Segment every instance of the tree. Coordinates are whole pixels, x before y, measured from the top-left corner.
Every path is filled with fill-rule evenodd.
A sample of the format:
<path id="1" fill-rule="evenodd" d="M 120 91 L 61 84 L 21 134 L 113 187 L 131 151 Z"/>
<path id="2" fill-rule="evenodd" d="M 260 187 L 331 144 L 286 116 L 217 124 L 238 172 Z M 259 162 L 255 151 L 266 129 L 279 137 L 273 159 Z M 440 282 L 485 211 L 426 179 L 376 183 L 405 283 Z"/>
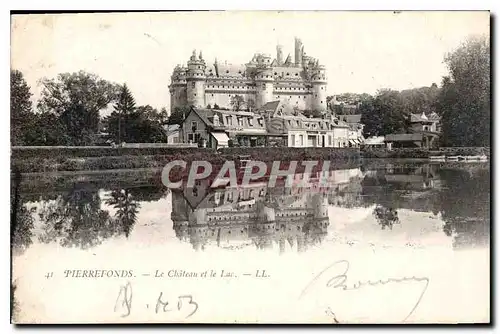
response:
<path id="1" fill-rule="evenodd" d="M 143 105 L 145 106 L 140 106 L 136 108 L 136 111 L 142 113 L 149 121 L 157 123 L 163 125 L 167 124 L 168 118 L 168 113 L 165 107 L 162 107 L 160 111 L 159 111 L 155 108 L 149 105 Z"/>
<path id="2" fill-rule="evenodd" d="M 374 112 L 382 115 L 382 135 L 385 135 L 393 133 L 404 133 L 408 129 L 406 128 L 408 115 L 404 113 L 402 106 L 402 100 L 399 92 L 387 89 L 385 90 L 381 90 L 377 95 L 374 102 Z"/>
<path id="3" fill-rule="evenodd" d="M 127 132 L 127 127 L 131 127 L 130 120 L 133 118 L 132 113 L 136 110 L 134 97 L 125 83 L 120 89 L 117 99 L 117 101 L 114 106 L 114 111 L 106 119 L 106 129 L 108 134 L 108 138 L 117 143 L 126 142 L 130 142 L 130 138 L 133 134 Z"/>
<path id="4" fill-rule="evenodd" d="M 407 122 L 409 115 L 405 113 L 402 107 L 402 101 L 400 93 L 393 90 L 385 89 L 379 91 L 373 100 L 368 99 L 360 103 L 361 121 L 365 126 L 363 131 L 365 136 L 377 136 L 395 133 L 406 132 L 408 126 Z"/>
<path id="5" fill-rule="evenodd" d="M 400 224 L 400 221 L 398 217 L 398 213 L 396 209 L 386 207 L 382 205 L 377 205 L 374 209 L 372 214 L 373 214 L 376 219 L 381 227 L 382 231 L 383 230 L 387 227 L 392 230 L 394 224 Z"/>
<path id="6" fill-rule="evenodd" d="M 81 142 L 86 143 L 92 140 L 99 129 L 100 112 L 116 99 L 119 90 L 119 86 L 100 78 L 97 75 L 82 71 L 74 73 L 66 73 L 60 74 L 54 79 L 43 78 L 40 82 L 43 88 L 41 93 L 41 97 L 38 103 L 38 108 L 43 115 L 54 114 L 58 118 L 68 112 L 72 114 L 72 118 L 65 118 L 61 119 L 61 123 L 68 133 L 63 134 L 70 140 L 69 144 L 79 145 Z M 73 132 L 73 123 L 79 124 L 79 131 L 90 137 L 82 140 L 82 134 Z M 76 109 L 82 113 L 72 113 Z M 80 120 L 74 120 L 75 116 Z"/>
<path id="7" fill-rule="evenodd" d="M 248 99 L 246 103 L 247 107 L 247 110 L 251 112 L 256 108 L 256 104 L 255 100 L 250 98 L 251 99 Z"/>
<path id="8" fill-rule="evenodd" d="M 25 141 L 24 135 L 29 122 L 32 120 L 32 104 L 31 99 L 32 93 L 23 76 L 22 72 L 15 70 L 11 70 L 10 77 L 10 87 L 11 91 L 10 98 L 10 115 L 11 137 L 11 145 L 23 145 Z"/>
<path id="9" fill-rule="evenodd" d="M 443 143 L 448 146 L 490 146 L 490 126 L 491 120 L 490 115 L 491 111 L 490 100 L 490 44 L 489 37 L 471 37 L 457 49 L 445 57 L 445 61 L 448 67 L 450 74 L 448 78 L 444 78 L 436 107 L 442 118 L 443 136 Z"/>
<path id="10" fill-rule="evenodd" d="M 374 103 L 374 99 L 372 98 L 361 103 L 360 108 L 361 118 L 360 123 L 364 124 L 363 133 L 364 137 L 377 136 L 382 133 L 383 121 L 382 115 L 379 111 L 375 113 Z"/>
<path id="11" fill-rule="evenodd" d="M 322 116 L 322 112 L 318 110 L 305 110 L 301 113 L 305 116 L 308 117 L 316 118 L 320 118 Z"/>
<path id="12" fill-rule="evenodd" d="M 168 119 L 167 124 L 171 125 L 176 124 L 182 124 L 185 118 L 188 114 L 190 111 L 190 107 L 175 107 Z"/>
<path id="13" fill-rule="evenodd" d="M 234 111 L 238 111 L 242 109 L 242 108 L 245 103 L 243 96 L 239 95 L 235 95 L 231 97 L 230 102 L 231 106 Z"/>
<path id="14" fill-rule="evenodd" d="M 59 242 L 62 247 L 76 247 L 88 249 L 100 244 L 106 239 L 124 233 L 118 229 L 117 223 L 110 216 L 108 211 L 101 209 L 101 201 L 98 190 L 88 184 L 78 184 L 67 194 L 59 196 L 55 201 L 47 201 L 43 203 L 40 209 L 40 219 L 43 223 L 42 232 L 39 236 L 39 241 L 45 243 Z"/>
<path id="15" fill-rule="evenodd" d="M 114 216 L 115 219 L 121 228 L 121 230 L 127 238 L 131 230 L 137 221 L 137 215 L 140 205 L 133 197 L 128 189 L 121 189 L 112 191 L 110 197 L 106 202 L 108 205 L 112 205 L 117 210 Z"/>
<path id="16" fill-rule="evenodd" d="M 24 134 L 24 145 L 43 146 L 72 145 L 73 141 L 72 139 L 75 134 L 68 134 L 65 126 L 57 115 L 45 112 L 46 113 L 37 113 L 32 115 L 32 119 Z"/>

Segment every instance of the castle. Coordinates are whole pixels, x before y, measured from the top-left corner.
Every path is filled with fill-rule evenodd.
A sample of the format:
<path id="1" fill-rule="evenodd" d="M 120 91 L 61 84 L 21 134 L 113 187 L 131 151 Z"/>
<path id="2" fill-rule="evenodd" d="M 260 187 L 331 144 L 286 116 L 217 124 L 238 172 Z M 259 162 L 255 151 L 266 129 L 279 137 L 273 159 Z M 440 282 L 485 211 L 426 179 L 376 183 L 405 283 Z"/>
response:
<path id="1" fill-rule="evenodd" d="M 188 62 L 186 67 L 177 65 L 173 72 L 169 89 L 171 97 L 171 111 L 176 107 L 191 106 L 202 108 L 216 105 L 222 108 L 232 109 L 231 98 L 237 95 L 242 96 L 247 109 L 259 108 L 269 102 L 278 100 L 298 110 L 315 110 L 323 112 L 327 110 L 326 89 L 327 85 L 325 67 L 316 59 L 306 55 L 301 39 L 295 38 L 295 56 L 293 62 L 290 53 L 284 61 L 282 46 L 278 45 L 276 58 L 272 60 L 269 54 L 256 53 L 248 64 L 241 65 L 219 64 L 216 58 L 213 65 L 207 64 L 202 55 L 202 51 L 197 55 L 195 50 Z"/>

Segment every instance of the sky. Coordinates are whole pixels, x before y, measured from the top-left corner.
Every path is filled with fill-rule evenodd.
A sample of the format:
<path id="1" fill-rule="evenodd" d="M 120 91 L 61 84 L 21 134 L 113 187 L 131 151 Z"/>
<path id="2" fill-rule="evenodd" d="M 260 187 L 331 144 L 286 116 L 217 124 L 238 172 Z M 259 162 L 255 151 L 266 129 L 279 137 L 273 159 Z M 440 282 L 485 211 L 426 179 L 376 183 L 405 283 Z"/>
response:
<path id="1" fill-rule="evenodd" d="M 431 12 L 381 12 L 289 11 L 281 12 L 258 12 L 194 12 L 140 13 L 106 13 L 13 15 L 11 22 L 11 68 L 22 71 L 36 101 L 42 91 L 38 81 L 44 77 L 55 78 L 58 73 L 84 71 L 94 73 L 107 80 L 118 83 L 127 83 L 139 105 L 148 104 L 156 108 L 169 107 L 170 101 L 168 87 L 173 68 L 178 64 L 186 64 L 193 50 L 202 51 L 207 62 L 213 64 L 214 60 L 236 64 L 249 62 L 255 52 L 264 52 L 276 57 L 276 44 L 282 44 L 284 59 L 289 54 L 294 57 L 294 36 L 302 40 L 306 54 L 316 58 L 326 66 L 328 82 L 327 93 L 331 95 L 350 92 L 375 94 L 378 89 L 385 88 L 399 90 L 439 84 L 448 71 L 443 60 L 446 54 L 460 45 L 468 36 L 490 34 L 490 12 L 441 11 Z"/>

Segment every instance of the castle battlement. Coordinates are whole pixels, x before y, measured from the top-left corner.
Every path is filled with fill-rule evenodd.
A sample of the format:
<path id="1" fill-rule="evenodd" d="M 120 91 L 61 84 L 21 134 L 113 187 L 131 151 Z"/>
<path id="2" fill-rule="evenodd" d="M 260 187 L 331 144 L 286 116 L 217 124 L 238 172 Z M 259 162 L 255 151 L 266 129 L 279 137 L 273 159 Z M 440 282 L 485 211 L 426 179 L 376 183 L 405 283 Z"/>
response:
<path id="1" fill-rule="evenodd" d="M 171 98 L 171 111 L 176 107 L 193 106 L 200 108 L 216 105 L 223 108 L 231 108 L 231 98 L 237 95 L 241 95 L 246 104 L 258 107 L 272 101 L 279 100 L 295 107 L 299 110 L 310 110 L 327 111 L 326 96 L 327 79 L 325 67 L 316 59 L 305 54 L 301 39 L 295 38 L 294 61 L 289 54 L 283 61 L 283 49 L 279 44 L 276 48 L 276 59 L 266 53 L 255 53 L 249 62 L 245 64 L 231 64 L 219 62 L 216 58 L 212 64 L 204 59 L 202 53 L 194 51 L 187 62 L 187 66 L 177 65 L 173 71 L 169 87 Z"/>

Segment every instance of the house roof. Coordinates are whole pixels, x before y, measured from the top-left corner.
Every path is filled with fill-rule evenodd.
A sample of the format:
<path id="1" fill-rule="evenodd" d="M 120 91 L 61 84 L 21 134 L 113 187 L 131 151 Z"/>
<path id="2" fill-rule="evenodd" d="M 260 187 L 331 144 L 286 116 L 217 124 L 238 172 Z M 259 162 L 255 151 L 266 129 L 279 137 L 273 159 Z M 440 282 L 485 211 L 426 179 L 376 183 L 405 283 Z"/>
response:
<path id="1" fill-rule="evenodd" d="M 178 124 L 173 124 L 171 125 L 164 125 L 163 127 L 165 131 L 170 132 L 178 131 L 180 127 L 180 125 Z"/>
<path id="2" fill-rule="evenodd" d="M 198 109 L 193 107 L 192 106 L 191 111 L 196 113 L 199 117 L 206 125 L 213 126 L 211 119 L 213 117 L 214 113 L 215 112 L 211 109 Z"/>
<path id="3" fill-rule="evenodd" d="M 207 64 L 205 71 L 207 78 L 217 78 L 217 71 L 218 73 L 218 77 L 223 78 L 244 78 L 246 73 L 245 65 L 241 64 L 229 64 L 225 62 L 222 63 L 218 62 L 216 71 L 215 64 Z"/>
<path id="4" fill-rule="evenodd" d="M 428 116 L 429 120 L 440 120 L 440 116 L 436 113 L 434 112 L 432 113 Z"/>
<path id="5" fill-rule="evenodd" d="M 356 114 L 352 115 L 338 115 L 338 118 L 343 121 L 348 123 L 349 124 L 356 123 L 360 123 L 361 119 L 361 114 Z"/>
<path id="6" fill-rule="evenodd" d="M 434 112 L 429 115 L 425 115 L 425 113 L 419 114 L 412 113 L 410 121 L 413 122 L 417 123 L 418 122 L 428 122 L 439 121 L 440 117 Z"/>
<path id="7" fill-rule="evenodd" d="M 389 134 L 385 136 L 385 140 L 386 142 L 395 141 L 420 141 L 423 139 L 423 135 L 420 133 L 415 133 L 411 134 Z"/>
<path id="8" fill-rule="evenodd" d="M 276 111 L 280 103 L 280 101 L 278 100 L 274 101 L 272 101 L 265 104 L 257 110 L 260 110 L 258 111 L 274 112 Z"/>
<path id="9" fill-rule="evenodd" d="M 224 110 L 212 109 L 214 114 L 216 111 L 217 113 L 229 115 L 246 116 L 259 116 L 255 114 L 255 113 L 247 111 L 240 111 Z"/>
<path id="10" fill-rule="evenodd" d="M 365 139 L 364 143 L 367 145 L 380 145 L 384 144 L 385 137 L 383 136 L 379 136 L 377 137 L 370 137 Z"/>

